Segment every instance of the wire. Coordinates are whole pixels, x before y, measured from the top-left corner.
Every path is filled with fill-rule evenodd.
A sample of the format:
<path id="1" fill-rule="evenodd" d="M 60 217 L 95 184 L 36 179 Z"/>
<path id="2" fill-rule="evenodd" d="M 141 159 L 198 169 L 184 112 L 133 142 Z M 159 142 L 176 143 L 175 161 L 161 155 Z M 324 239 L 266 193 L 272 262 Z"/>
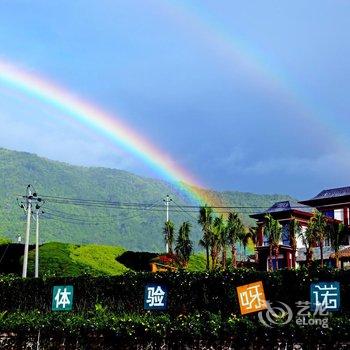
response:
<path id="1" fill-rule="evenodd" d="M 0 265 L 2 262 L 3 258 L 4 258 L 7 251 L 11 243 L 8 243 L 6 248 L 5 249 L 3 254 L 0 260 Z"/>
<path id="2" fill-rule="evenodd" d="M 180 208 L 182 212 L 186 213 L 191 219 L 195 219 L 197 222 L 197 217 L 196 217 L 188 212 L 189 211 L 186 211 L 179 205 L 173 200 L 172 202 L 174 203 L 176 207 Z"/>
<path id="3" fill-rule="evenodd" d="M 137 206 L 141 206 L 150 205 L 150 203 L 121 202 L 102 200 L 84 199 L 80 198 L 66 197 L 53 196 L 43 195 L 42 198 L 46 198 L 51 201 L 61 201 L 73 203 L 84 203 L 106 205 L 110 205 Z M 212 209 L 260 209 L 258 208 L 266 209 L 266 206 L 211 206 Z M 182 205 L 183 208 L 199 209 L 203 206 L 197 205 Z M 305 206 L 301 205 L 299 206 L 293 206 L 293 208 L 305 208 Z M 159 207 L 163 207 L 161 204 Z"/>
<path id="4" fill-rule="evenodd" d="M 61 214 L 55 212 L 51 212 L 50 209 L 57 211 L 54 209 L 50 208 L 44 212 L 49 215 L 49 219 L 55 218 L 59 218 L 67 222 L 74 223 L 91 224 L 95 224 L 95 225 L 111 223 L 114 220 L 96 221 L 91 221 L 87 220 L 85 216 L 79 216 L 77 215 L 73 216 L 68 213 L 61 212 Z M 141 215 L 141 213 L 136 214 L 130 217 L 118 218 L 118 221 L 122 221 L 130 219 Z M 142 210 L 152 210 L 152 207 L 156 205 L 160 201 L 158 200 L 151 205 L 147 208 L 143 208 Z M 134 210 L 138 210 L 136 209 L 131 209 Z M 112 218 L 116 218 L 118 217 L 114 217 Z"/>

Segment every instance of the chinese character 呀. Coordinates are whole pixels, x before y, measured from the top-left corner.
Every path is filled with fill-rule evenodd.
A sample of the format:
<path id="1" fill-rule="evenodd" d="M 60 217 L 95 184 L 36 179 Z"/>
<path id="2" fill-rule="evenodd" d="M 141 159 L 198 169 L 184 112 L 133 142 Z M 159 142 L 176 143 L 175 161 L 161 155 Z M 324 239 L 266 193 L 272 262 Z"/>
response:
<path id="1" fill-rule="evenodd" d="M 267 309 L 267 306 L 262 282 L 258 281 L 250 284 L 237 287 L 238 298 L 241 312 L 241 314 L 246 314 L 262 310 Z"/>

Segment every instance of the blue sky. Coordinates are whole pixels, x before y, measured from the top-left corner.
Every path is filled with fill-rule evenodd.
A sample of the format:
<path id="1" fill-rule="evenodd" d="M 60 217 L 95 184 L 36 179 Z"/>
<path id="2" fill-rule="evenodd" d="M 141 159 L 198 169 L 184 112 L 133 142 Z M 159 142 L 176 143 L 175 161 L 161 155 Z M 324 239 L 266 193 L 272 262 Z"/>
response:
<path id="1" fill-rule="evenodd" d="M 349 185 L 350 83 L 350 44 L 348 26 L 350 3 L 346 1 L 293 1 L 288 2 L 266 1 L 171 1 L 167 0 L 89 1 L 11 1 L 0 2 L 0 57 L 60 84 L 84 98 L 118 115 L 133 128 L 171 156 L 182 166 L 199 178 L 209 187 L 221 190 L 236 190 L 263 193 L 286 193 L 302 198 L 315 194 L 323 188 Z M 30 152 L 75 164 L 105 166 L 124 169 L 148 176 L 158 176 L 137 158 L 108 144 L 99 135 L 66 122 L 61 112 L 10 89 L 0 82 L 0 123 L 2 132 L 0 146 Z"/>

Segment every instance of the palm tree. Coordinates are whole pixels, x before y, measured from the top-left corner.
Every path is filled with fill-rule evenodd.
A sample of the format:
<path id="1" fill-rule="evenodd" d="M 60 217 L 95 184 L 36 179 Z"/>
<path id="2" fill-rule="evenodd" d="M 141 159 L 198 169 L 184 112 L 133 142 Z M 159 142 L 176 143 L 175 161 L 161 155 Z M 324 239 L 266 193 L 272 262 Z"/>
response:
<path id="1" fill-rule="evenodd" d="M 215 269 L 217 264 L 217 260 L 220 252 L 224 245 L 224 250 L 226 250 L 226 246 L 224 242 L 225 242 L 226 230 L 225 223 L 222 216 L 219 217 L 215 217 L 215 218 L 213 222 L 213 227 L 210 246 L 211 250 L 212 268 Z"/>
<path id="2" fill-rule="evenodd" d="M 276 269 L 278 269 L 278 263 L 279 247 L 282 234 L 282 226 L 277 220 L 273 219 L 271 215 L 267 214 L 265 217 L 265 235 L 267 235 L 269 243 L 269 270 L 273 270 L 272 259 L 274 254 L 275 258 Z"/>
<path id="3" fill-rule="evenodd" d="M 299 237 L 301 238 L 306 250 L 306 265 L 309 269 L 310 268 L 312 260 L 313 251 L 312 249 L 316 242 L 315 236 L 314 235 L 313 222 L 310 220 L 308 224 L 307 228 L 305 232 L 301 231 Z"/>
<path id="4" fill-rule="evenodd" d="M 189 259 L 193 249 L 193 244 L 190 239 L 189 237 L 191 228 L 191 224 L 187 221 L 181 225 L 181 226 L 179 230 L 178 237 L 177 236 L 175 251 L 180 260 L 183 267 L 187 267 L 188 265 Z"/>
<path id="5" fill-rule="evenodd" d="M 239 236 L 239 239 L 242 245 L 243 245 L 244 258 L 245 260 L 247 256 L 246 253 L 246 249 L 248 245 L 250 238 L 251 240 L 250 229 L 244 228 Z"/>
<path id="6" fill-rule="evenodd" d="M 209 252 L 211 240 L 212 232 L 213 215 L 213 211 L 212 208 L 206 205 L 201 207 L 200 208 L 198 222 L 202 227 L 203 236 L 199 243 L 206 251 L 206 269 L 209 270 Z"/>
<path id="7" fill-rule="evenodd" d="M 313 235 L 320 249 L 321 268 L 324 264 L 323 251 L 324 241 L 326 237 L 327 229 L 327 224 L 326 217 L 321 212 L 316 210 L 313 215 L 313 216 L 310 221 L 312 222 Z"/>
<path id="8" fill-rule="evenodd" d="M 221 257 L 221 265 L 223 270 L 226 270 L 227 262 L 227 245 L 229 244 L 228 229 L 228 223 L 223 220 L 222 216 L 221 215 L 222 224 L 221 222 L 219 226 L 222 226 L 220 230 L 220 239 L 219 237 L 220 243 L 220 247 L 222 256 Z M 215 224 L 215 219 L 214 222 Z"/>
<path id="9" fill-rule="evenodd" d="M 258 253 L 257 249 L 258 241 L 258 227 L 249 227 L 248 232 L 249 237 L 253 243 L 255 247 L 255 262 L 259 261 L 258 260 Z"/>
<path id="10" fill-rule="evenodd" d="M 171 221 L 166 221 L 164 225 L 163 231 L 167 248 L 167 252 L 168 252 L 171 254 L 173 254 L 173 250 L 174 234 L 174 223 Z"/>
<path id="11" fill-rule="evenodd" d="M 237 251 L 236 246 L 236 244 L 244 228 L 243 224 L 240 218 L 236 212 L 230 212 L 228 216 L 227 222 L 227 226 L 228 242 L 230 243 L 231 247 L 231 254 L 232 258 L 231 263 L 233 268 L 236 268 L 237 264 L 236 251 Z"/>
<path id="12" fill-rule="evenodd" d="M 299 237 L 301 232 L 301 226 L 299 222 L 294 218 L 291 219 L 289 226 L 289 238 L 290 244 L 292 251 L 292 267 L 295 268 L 296 257 L 297 245 L 297 237 Z"/>
<path id="13" fill-rule="evenodd" d="M 342 223 L 338 224 L 334 223 L 331 223 L 327 225 L 327 238 L 329 238 L 331 245 L 332 249 L 334 250 L 335 262 L 336 268 L 339 268 L 339 252 L 341 244 L 347 232 L 346 226 Z"/>

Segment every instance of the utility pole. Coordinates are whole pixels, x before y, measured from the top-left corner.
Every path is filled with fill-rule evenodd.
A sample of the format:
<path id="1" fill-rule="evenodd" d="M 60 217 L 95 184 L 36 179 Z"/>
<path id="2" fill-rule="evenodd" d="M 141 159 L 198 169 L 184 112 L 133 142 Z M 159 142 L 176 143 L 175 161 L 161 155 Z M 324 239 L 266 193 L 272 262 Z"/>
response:
<path id="1" fill-rule="evenodd" d="M 33 195 L 32 197 L 31 185 L 27 185 L 27 193 L 25 197 L 26 201 L 26 207 L 25 209 L 27 213 L 27 221 L 25 237 L 25 246 L 24 251 L 23 266 L 22 277 L 24 278 L 28 277 L 27 276 L 28 254 L 29 248 L 30 224 L 31 226 L 32 205 Z"/>
<path id="2" fill-rule="evenodd" d="M 37 203 L 41 202 L 42 200 L 40 197 L 39 199 L 36 192 L 32 193 L 32 186 L 28 185 L 26 190 L 26 194 L 23 198 L 26 202 L 22 202 L 21 206 L 25 211 L 27 215 L 27 221 L 25 235 L 25 244 L 24 249 L 23 264 L 22 277 L 25 278 L 27 277 L 28 259 L 29 245 L 30 235 L 31 223 L 32 209 L 33 203 Z M 38 215 L 39 217 L 39 210 L 40 206 L 38 204 L 36 205 L 37 213 L 37 244 L 38 242 L 39 226 Z M 35 263 L 37 264 L 38 255 L 38 243 L 36 248 L 36 259 Z M 36 274 L 38 271 L 36 268 Z"/>
<path id="3" fill-rule="evenodd" d="M 166 223 L 170 222 L 169 221 L 169 207 L 170 203 L 172 200 L 169 195 L 166 195 L 166 198 L 162 200 L 165 202 L 166 208 Z M 169 248 L 168 239 L 165 239 L 166 243 L 165 247 L 167 255 L 169 252 Z M 168 233 L 165 234 L 168 235 Z M 166 238 L 168 238 L 167 236 Z"/>
<path id="4" fill-rule="evenodd" d="M 38 278 L 39 276 L 39 215 L 40 205 L 37 204 L 36 207 L 36 236 L 35 255 L 35 278 Z"/>

